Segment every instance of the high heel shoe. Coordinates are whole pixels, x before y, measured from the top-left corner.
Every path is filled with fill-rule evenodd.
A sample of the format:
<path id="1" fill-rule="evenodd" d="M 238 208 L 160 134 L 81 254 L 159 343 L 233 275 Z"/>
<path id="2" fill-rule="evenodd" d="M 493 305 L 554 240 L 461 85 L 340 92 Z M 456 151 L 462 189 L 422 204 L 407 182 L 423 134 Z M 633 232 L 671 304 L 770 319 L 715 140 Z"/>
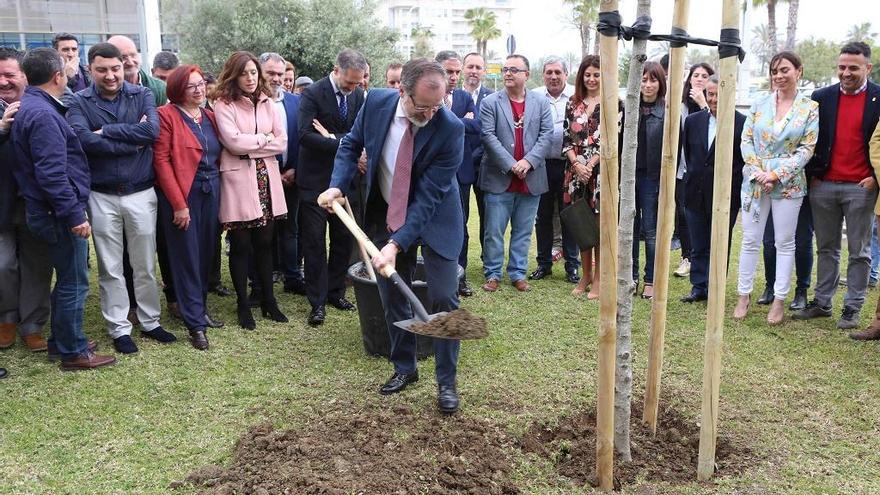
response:
<path id="1" fill-rule="evenodd" d="M 741 321 L 745 319 L 748 313 L 750 305 L 750 295 L 740 295 L 736 305 L 734 309 L 733 315 L 733 319 L 737 321 Z"/>
<path id="2" fill-rule="evenodd" d="M 237 307 L 237 311 L 238 323 L 240 327 L 246 330 L 253 330 L 257 327 L 250 308 L 247 304 L 243 305 L 239 304 Z"/>
<path id="3" fill-rule="evenodd" d="M 268 318 L 276 322 L 284 323 L 289 322 L 289 319 L 282 313 L 278 307 L 277 302 L 273 302 L 270 304 L 261 304 L 261 313 L 264 318 Z"/>

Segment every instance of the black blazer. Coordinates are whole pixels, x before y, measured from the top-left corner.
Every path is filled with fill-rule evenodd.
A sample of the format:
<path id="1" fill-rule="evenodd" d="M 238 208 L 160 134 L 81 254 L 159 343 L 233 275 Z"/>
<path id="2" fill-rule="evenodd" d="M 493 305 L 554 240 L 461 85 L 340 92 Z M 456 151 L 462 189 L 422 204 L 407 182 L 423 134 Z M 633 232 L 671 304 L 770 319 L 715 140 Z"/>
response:
<path id="1" fill-rule="evenodd" d="M 826 174 L 830 164 L 836 128 L 840 90 L 840 83 L 814 91 L 810 97 L 819 104 L 819 132 L 817 142 L 813 156 L 806 166 L 805 171 L 808 178 L 816 177 L 821 179 Z M 866 157 L 870 161 L 868 144 L 880 117 L 880 85 L 867 81 L 867 94 L 862 125 Z"/>
<path id="2" fill-rule="evenodd" d="M 348 97 L 348 110 L 346 119 L 342 119 L 338 110 L 338 100 L 328 76 L 307 87 L 302 94 L 298 113 L 299 155 L 295 180 L 301 193 L 300 198 L 307 201 L 316 201 L 318 195 L 329 187 L 336 152 L 340 141 L 351 129 L 358 113 L 364 102 L 364 94 L 362 89 L 358 87 Z M 335 138 L 324 138 L 313 126 L 313 119 L 317 119 Z"/>
<path id="3" fill-rule="evenodd" d="M 709 144 L 708 139 L 709 111 L 700 111 L 691 114 L 686 118 L 681 139 L 683 150 L 687 165 L 687 170 L 684 176 L 684 207 L 697 211 L 711 212 L 713 199 L 715 147 L 715 139 Z M 734 143 L 734 152 L 732 166 L 731 209 L 739 209 L 741 202 L 740 194 L 743 180 L 742 173 L 744 162 L 741 150 L 741 138 L 746 117 L 738 111 L 735 114 Z"/>

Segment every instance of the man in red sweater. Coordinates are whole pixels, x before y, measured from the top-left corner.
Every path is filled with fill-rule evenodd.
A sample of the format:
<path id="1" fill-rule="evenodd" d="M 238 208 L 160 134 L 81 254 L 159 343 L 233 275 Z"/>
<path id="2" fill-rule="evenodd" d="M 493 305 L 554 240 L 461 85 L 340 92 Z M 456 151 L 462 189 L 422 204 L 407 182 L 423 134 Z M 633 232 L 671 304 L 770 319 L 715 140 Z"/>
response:
<path id="1" fill-rule="evenodd" d="M 848 249 L 847 291 L 844 297 L 842 315 L 836 326 L 840 329 L 854 329 L 859 327 L 859 313 L 865 299 L 870 268 L 870 243 L 874 204 L 877 198 L 878 184 L 869 159 L 868 144 L 880 117 L 880 87 L 866 79 L 872 70 L 870 46 L 860 42 L 851 42 L 842 47 L 838 60 L 839 83 L 814 92 L 812 98 L 819 103 L 819 133 L 815 154 L 807 166 L 807 174 L 811 177 L 809 197 L 813 214 L 818 255 L 817 280 L 814 300 L 804 309 L 793 314 L 794 319 L 806 319 L 832 316 L 831 303 L 839 281 L 842 226 L 845 220 Z"/>

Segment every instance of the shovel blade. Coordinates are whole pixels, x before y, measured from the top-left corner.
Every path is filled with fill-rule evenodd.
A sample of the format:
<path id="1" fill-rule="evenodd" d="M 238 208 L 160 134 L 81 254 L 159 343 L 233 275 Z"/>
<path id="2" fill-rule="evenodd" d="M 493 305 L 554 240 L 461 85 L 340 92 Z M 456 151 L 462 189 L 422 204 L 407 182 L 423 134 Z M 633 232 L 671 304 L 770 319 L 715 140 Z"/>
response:
<path id="1" fill-rule="evenodd" d="M 405 320 L 394 322 L 395 326 L 403 330 L 420 335 L 425 335 L 430 337 L 441 338 L 449 338 L 445 337 L 436 335 L 429 335 L 421 333 L 417 331 L 412 328 L 413 324 L 426 323 L 418 318 L 413 318 Z M 430 321 L 437 317 L 442 316 L 447 314 L 447 312 L 441 312 L 437 313 L 428 315 L 428 321 Z"/>

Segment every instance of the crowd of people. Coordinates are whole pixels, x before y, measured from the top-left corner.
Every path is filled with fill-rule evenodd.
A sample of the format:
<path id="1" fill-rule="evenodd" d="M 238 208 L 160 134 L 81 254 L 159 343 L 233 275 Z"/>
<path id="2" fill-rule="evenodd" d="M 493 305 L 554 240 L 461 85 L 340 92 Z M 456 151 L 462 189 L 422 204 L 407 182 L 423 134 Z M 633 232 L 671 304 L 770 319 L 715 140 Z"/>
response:
<path id="1" fill-rule="evenodd" d="M 371 261 L 378 270 L 394 265 L 408 283 L 412 278 L 419 246 L 424 260 L 432 311 L 450 311 L 475 290 L 455 265 L 467 269 L 470 243 L 468 227 L 473 194 L 477 208 L 484 292 L 503 290 L 504 272 L 513 291 L 530 292 L 535 281 L 552 277 L 557 242 L 572 295 L 593 301 L 599 297 L 600 58 L 584 56 L 570 84 L 567 61 L 551 55 L 534 69 L 523 55 L 508 55 L 502 66 L 503 89 L 492 91 L 483 84 L 487 65 L 480 53 L 439 52 L 434 60 L 417 59 L 385 68 L 385 88 L 370 88 L 370 66 L 363 54 L 348 48 L 338 53 L 332 72 L 316 81 L 296 74 L 296 67 L 277 53 L 233 52 L 217 77 L 166 52 L 158 53 L 148 73 L 133 40 L 119 35 L 90 47 L 82 66 L 77 37 L 62 32 L 50 48 L 0 49 L 0 348 L 12 347 L 18 333 L 30 351 L 45 351 L 66 370 L 90 369 L 115 363 L 114 355 L 97 354 L 82 329 L 89 284 L 89 236 L 95 247 L 101 312 L 114 349 L 123 355 L 139 351 L 131 332 L 167 344 L 178 339 L 161 325 L 160 289 L 165 294 L 168 314 L 182 321 L 194 349 L 208 350 L 207 329 L 223 326 L 208 310 L 207 294 L 235 295 L 237 324 L 248 331 L 257 327 L 251 308 L 275 323 L 289 321 L 275 298 L 274 283 L 309 300 L 308 326 L 324 324 L 328 305 L 343 312 L 357 309 L 346 297 L 346 272 L 359 255 L 348 228 L 333 214 L 332 201 L 345 197 L 360 225 L 382 249 Z M 803 66 L 795 52 L 779 52 L 769 62 L 770 92 L 736 115 L 730 229 L 740 220 L 743 241 L 739 256 L 735 320 L 748 316 L 760 249 L 763 245 L 766 289 L 756 303 L 770 305 L 767 322 L 782 323 L 793 269 L 797 272 L 792 319 L 832 316 L 831 301 L 837 289 L 843 226 L 848 247 L 846 290 L 838 329 L 856 329 L 871 277 L 880 154 L 880 87 L 869 81 L 871 48 L 857 41 L 844 45 L 837 60 L 839 83 L 804 96 L 799 90 Z M 676 230 L 683 257 L 674 275 L 690 277 L 691 289 L 680 301 L 690 304 L 707 298 L 719 82 L 711 64 L 692 65 L 685 81 L 676 187 Z M 639 113 L 627 117 L 619 103 L 619 129 L 626 117 L 638 119 L 632 276 L 641 298 L 653 297 L 655 242 L 666 102 L 668 77 L 665 58 L 644 64 Z M 412 316 L 407 302 L 383 280 L 378 281 L 392 343 L 393 375 L 379 392 L 396 393 L 417 380 L 415 337 L 392 324 Z M 439 409 L 457 411 L 456 373 L 458 342 L 435 341 Z M 853 339 L 880 340 L 880 305 L 869 328 L 851 334 Z M 225 231 L 232 292 L 221 284 L 220 268 Z M 814 299 L 808 303 L 815 233 L 819 261 Z M 541 70 L 544 86 L 528 91 L 526 84 L 532 70 Z M 538 245 L 535 270 L 527 272 L 533 231 Z M 639 248 L 643 239 L 646 253 L 642 273 Z M 42 335 L 51 320 L 50 339 Z"/>

